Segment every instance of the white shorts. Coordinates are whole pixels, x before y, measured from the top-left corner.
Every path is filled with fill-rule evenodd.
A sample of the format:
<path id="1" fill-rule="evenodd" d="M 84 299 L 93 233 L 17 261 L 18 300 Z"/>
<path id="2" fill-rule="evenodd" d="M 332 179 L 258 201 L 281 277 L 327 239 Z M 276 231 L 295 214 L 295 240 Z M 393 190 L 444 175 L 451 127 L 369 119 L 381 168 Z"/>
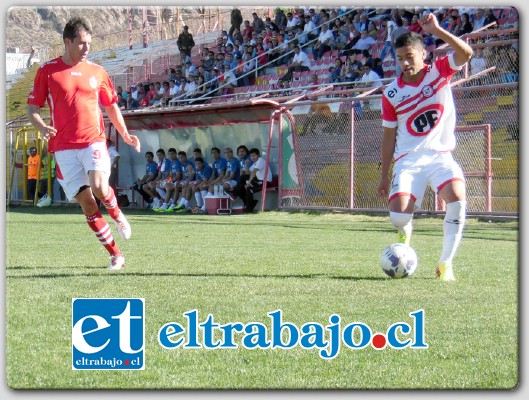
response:
<path id="1" fill-rule="evenodd" d="M 460 166 L 453 158 L 451 152 L 432 152 L 413 155 L 407 155 L 398 160 L 393 167 L 393 176 L 390 184 L 389 201 L 396 197 L 403 196 L 410 196 L 415 203 L 415 210 L 420 209 L 423 199 L 428 184 L 436 194 L 448 183 L 456 180 L 465 181 L 464 175 Z"/>
<path id="2" fill-rule="evenodd" d="M 111 167 L 109 154 L 105 142 L 95 142 L 88 147 L 83 149 L 61 150 L 55 152 L 55 156 L 57 169 L 57 178 L 63 189 L 68 199 L 71 200 L 79 193 L 79 189 L 84 186 L 90 186 L 88 171 L 101 171 L 110 176 Z"/>

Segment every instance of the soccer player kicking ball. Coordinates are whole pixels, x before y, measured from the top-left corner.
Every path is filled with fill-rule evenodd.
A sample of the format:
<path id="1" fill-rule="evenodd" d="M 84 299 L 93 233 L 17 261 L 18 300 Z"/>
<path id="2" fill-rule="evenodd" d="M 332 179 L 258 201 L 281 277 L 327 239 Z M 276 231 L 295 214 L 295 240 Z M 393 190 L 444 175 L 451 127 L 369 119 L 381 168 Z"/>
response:
<path id="1" fill-rule="evenodd" d="M 114 240 L 109 226 L 101 214 L 93 195 L 100 199 L 115 223 L 118 233 L 122 238 L 127 239 L 131 237 L 131 228 L 125 217 L 119 208 L 113 189 L 108 185 L 111 168 L 109 155 L 107 151 L 103 117 L 100 108 L 100 103 L 111 121 L 126 143 L 134 147 L 139 153 L 140 145 L 138 138 L 129 134 L 117 102 L 117 95 L 106 72 L 102 67 L 87 61 L 91 43 L 92 31 L 90 21 L 77 17 L 69 20 L 64 28 L 63 37 L 65 48 L 63 55 L 47 62 L 40 67 L 36 75 L 33 88 L 28 98 L 28 116 L 30 121 L 40 132 L 43 138 L 48 141 L 49 152 L 55 153 L 57 177 L 69 200 L 75 197 L 85 214 L 87 223 L 110 254 L 110 270 L 118 270 L 124 267 L 125 259 Z M 48 101 L 51 117 L 51 126 L 46 125 L 40 115 L 40 110 Z"/>
<path id="2" fill-rule="evenodd" d="M 435 276 L 444 281 L 455 280 L 452 268 L 452 261 L 461 240 L 466 208 L 465 181 L 462 169 L 453 158 L 451 152 L 456 146 L 455 129 L 456 115 L 450 83 L 451 78 L 473 55 L 472 48 L 463 41 L 441 28 L 435 16 L 431 13 L 419 21 L 423 30 L 441 39 L 453 49 L 453 53 L 438 59 L 430 66 L 423 64 L 427 54 L 423 42 L 423 37 L 415 33 L 404 33 L 395 40 L 396 57 L 403 73 L 385 89 L 382 100 L 383 139 L 381 153 L 381 178 L 376 191 L 381 196 L 388 196 L 390 220 L 398 230 L 398 242 L 409 244 L 412 231 L 413 212 L 420 208 L 427 185 L 431 186 L 446 203 L 443 246 Z M 393 158 L 393 173 L 390 186 L 389 169 Z"/>

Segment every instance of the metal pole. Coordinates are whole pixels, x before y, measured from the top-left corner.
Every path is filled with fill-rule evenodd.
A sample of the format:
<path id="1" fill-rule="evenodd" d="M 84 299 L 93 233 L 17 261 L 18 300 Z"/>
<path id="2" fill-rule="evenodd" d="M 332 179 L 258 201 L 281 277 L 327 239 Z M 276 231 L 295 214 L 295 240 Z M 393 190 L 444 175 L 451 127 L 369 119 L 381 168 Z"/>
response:
<path id="1" fill-rule="evenodd" d="M 349 183 L 350 187 L 350 199 L 349 203 L 350 205 L 350 209 L 354 209 L 354 101 L 351 104 L 351 109 L 350 113 L 351 117 L 350 129 L 351 127 L 350 136 L 350 181 Z"/>

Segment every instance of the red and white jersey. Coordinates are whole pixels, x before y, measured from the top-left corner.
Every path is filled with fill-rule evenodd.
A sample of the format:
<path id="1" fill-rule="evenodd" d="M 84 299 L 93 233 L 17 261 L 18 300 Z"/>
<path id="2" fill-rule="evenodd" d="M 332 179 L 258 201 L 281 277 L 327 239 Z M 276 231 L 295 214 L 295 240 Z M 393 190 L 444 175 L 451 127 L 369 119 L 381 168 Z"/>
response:
<path id="1" fill-rule="evenodd" d="M 400 76 L 387 87 L 382 96 L 382 126 L 390 128 L 396 128 L 397 132 L 394 159 L 396 160 L 409 153 L 425 151 L 452 151 L 456 145 L 455 133 L 456 115 L 450 83 L 451 76 L 463 67 L 456 65 L 453 57 L 453 53 L 437 60 L 430 66 L 425 65 L 425 73 L 421 81 L 414 83 L 403 82 Z"/>
<path id="2" fill-rule="evenodd" d="M 28 104 L 43 107 L 47 101 L 50 108 L 51 125 L 57 129 L 57 135 L 49 140 L 49 152 L 71 149 L 83 149 L 95 142 L 106 142 L 104 122 L 100 105 L 109 106 L 117 102 L 117 95 L 111 82 L 104 68 L 88 61 L 81 62 L 74 66 L 67 65 L 59 57 L 43 64 L 37 72 L 34 82 L 34 86 L 28 97 Z"/>

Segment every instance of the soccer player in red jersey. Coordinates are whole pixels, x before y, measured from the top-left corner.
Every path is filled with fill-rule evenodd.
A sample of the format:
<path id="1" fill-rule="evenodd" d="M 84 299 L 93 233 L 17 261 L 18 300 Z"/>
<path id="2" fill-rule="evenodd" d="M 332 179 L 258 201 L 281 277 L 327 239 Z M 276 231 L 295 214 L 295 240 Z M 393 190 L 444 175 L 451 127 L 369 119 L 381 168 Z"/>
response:
<path id="1" fill-rule="evenodd" d="M 381 153 L 381 178 L 376 191 L 381 196 L 389 196 L 389 208 L 390 220 L 398 230 L 398 242 L 409 244 L 412 228 L 413 212 L 420 208 L 427 185 L 431 186 L 446 203 L 443 246 L 435 276 L 444 281 L 454 280 L 452 262 L 460 242 L 465 221 L 466 197 L 465 181 L 462 169 L 451 155 L 456 143 L 455 133 L 456 113 L 450 83 L 452 76 L 468 62 L 473 54 L 471 47 L 465 42 L 440 27 L 436 17 L 430 13 L 419 21 L 422 29 L 446 42 L 454 52 L 438 59 L 430 66 L 424 64 L 427 55 L 422 36 L 412 32 L 402 34 L 395 41 L 396 57 L 403 73 L 385 89 L 382 100 L 383 139 Z M 392 177 L 390 182 L 389 172 L 392 159 L 394 160 Z"/>
<path id="2" fill-rule="evenodd" d="M 101 200 L 115 224 L 119 235 L 126 240 L 131 237 L 131 227 L 118 206 L 114 191 L 109 185 L 110 159 L 106 146 L 105 126 L 100 104 L 125 142 L 140 152 L 140 143 L 137 137 L 129 134 L 117 102 L 117 95 L 105 69 L 87 60 L 92 38 L 92 27 L 89 21 L 80 17 L 74 17 L 66 23 L 63 33 L 65 48 L 63 55 L 47 62 L 40 67 L 36 75 L 33 88 L 28 98 L 28 116 L 30 121 L 40 132 L 43 138 L 48 141 L 49 152 L 54 153 L 56 160 L 57 177 L 68 198 L 77 200 L 85 214 L 87 223 L 110 254 L 110 270 L 118 270 L 124 267 L 125 259 L 114 240 L 109 226 L 97 207 L 94 196 Z M 40 110 L 47 102 L 50 109 L 51 119 L 50 125 L 46 124 L 40 115 Z"/>

